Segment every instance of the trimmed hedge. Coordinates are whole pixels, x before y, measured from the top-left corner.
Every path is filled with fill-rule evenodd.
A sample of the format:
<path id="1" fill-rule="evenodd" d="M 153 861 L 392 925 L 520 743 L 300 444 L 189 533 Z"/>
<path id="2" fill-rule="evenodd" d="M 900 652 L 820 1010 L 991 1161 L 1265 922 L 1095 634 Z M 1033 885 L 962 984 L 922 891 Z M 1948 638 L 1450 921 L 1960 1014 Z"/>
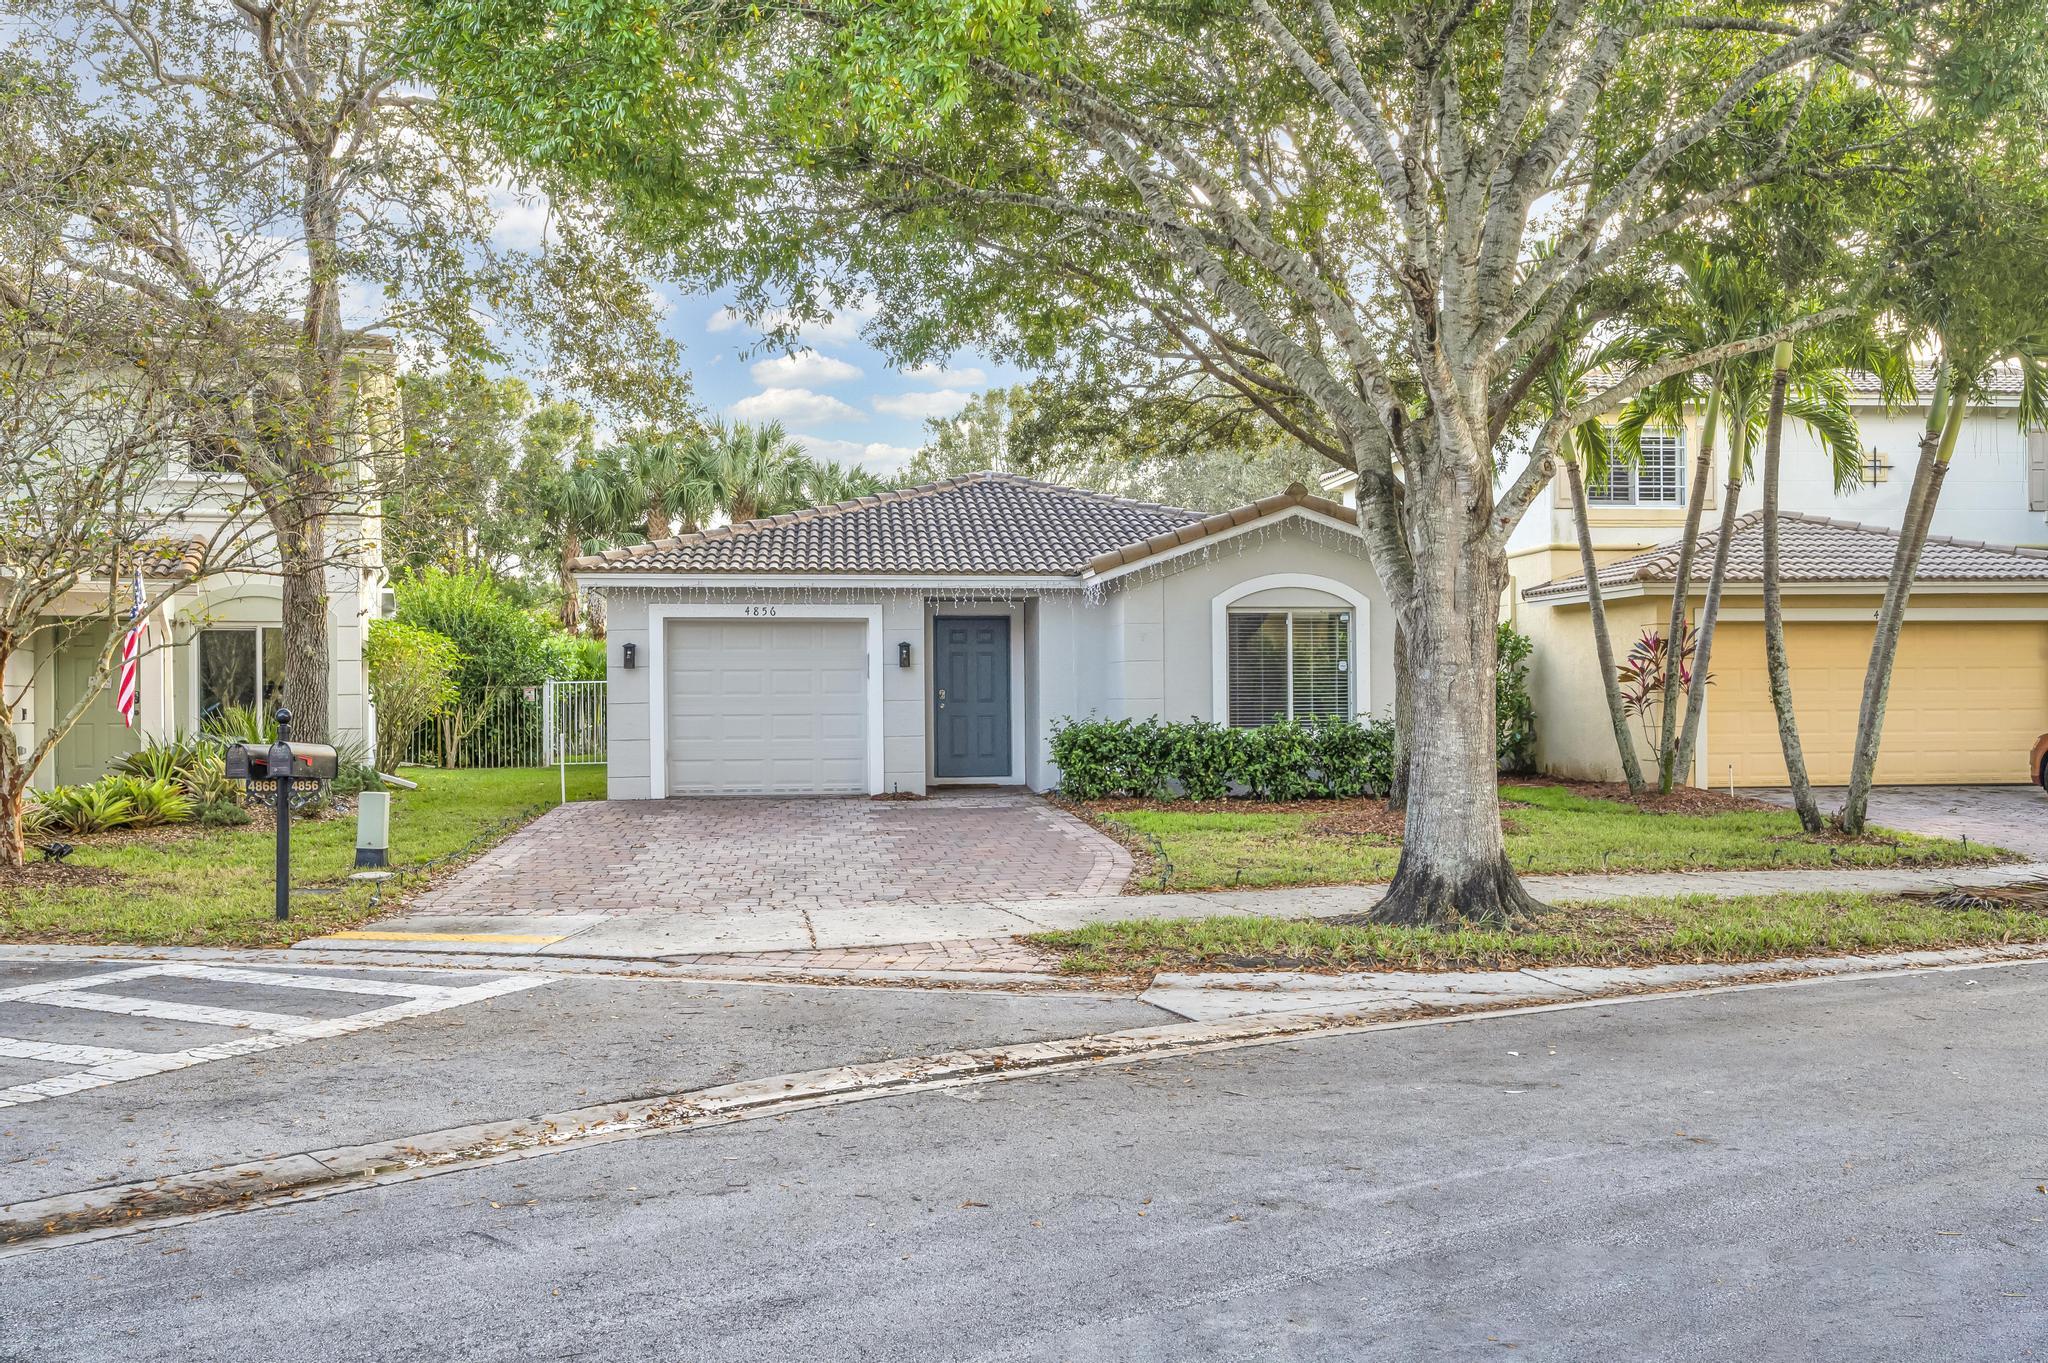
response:
<path id="1" fill-rule="evenodd" d="M 1080 800 L 1112 797 L 1220 799 L 1242 789 L 1265 801 L 1386 795 L 1393 771 L 1394 729 L 1391 719 L 1376 718 L 1363 723 L 1334 718 L 1303 722 L 1290 719 L 1255 728 L 1232 728 L 1210 721 L 1162 722 L 1155 720 L 1057 720 L 1050 748 L 1061 773 L 1061 793 Z"/>

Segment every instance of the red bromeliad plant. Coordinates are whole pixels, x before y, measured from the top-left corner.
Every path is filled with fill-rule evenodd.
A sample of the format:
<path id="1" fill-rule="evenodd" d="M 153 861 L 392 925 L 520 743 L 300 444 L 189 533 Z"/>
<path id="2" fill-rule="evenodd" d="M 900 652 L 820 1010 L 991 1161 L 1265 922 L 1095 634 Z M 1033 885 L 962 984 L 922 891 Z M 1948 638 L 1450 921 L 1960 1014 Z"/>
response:
<path id="1" fill-rule="evenodd" d="M 1689 695 L 1698 636 L 1690 622 L 1680 625 L 1675 674 L 1669 668 L 1670 646 L 1663 633 L 1647 626 L 1617 669 L 1625 712 L 1642 726 L 1647 741 L 1655 739 L 1669 694 Z M 1703 679 L 1703 684 L 1712 685 L 1711 673 Z M 1675 678 L 1675 692 L 1669 688 Z"/>

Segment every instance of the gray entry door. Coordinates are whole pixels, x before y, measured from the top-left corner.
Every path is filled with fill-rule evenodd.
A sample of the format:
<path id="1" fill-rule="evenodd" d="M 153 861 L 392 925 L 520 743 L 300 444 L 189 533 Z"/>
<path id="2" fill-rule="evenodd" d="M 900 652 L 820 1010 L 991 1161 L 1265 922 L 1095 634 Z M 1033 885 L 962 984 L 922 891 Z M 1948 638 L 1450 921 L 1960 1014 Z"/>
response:
<path id="1" fill-rule="evenodd" d="M 934 775 L 939 778 L 1006 778 L 1011 776 L 1011 717 L 1010 620 L 1006 617 L 945 617 L 934 619 Z"/>

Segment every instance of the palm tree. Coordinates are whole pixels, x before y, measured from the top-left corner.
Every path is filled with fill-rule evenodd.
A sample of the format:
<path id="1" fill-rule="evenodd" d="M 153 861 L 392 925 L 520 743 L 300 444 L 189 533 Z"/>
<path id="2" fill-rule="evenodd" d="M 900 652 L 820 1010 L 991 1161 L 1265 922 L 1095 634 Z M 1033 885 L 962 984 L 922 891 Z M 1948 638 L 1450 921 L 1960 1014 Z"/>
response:
<path id="1" fill-rule="evenodd" d="M 1697 639 L 1689 689 L 1680 681 L 1677 656 L 1666 656 L 1665 704 L 1658 755 L 1660 790 L 1668 791 L 1693 764 L 1710 676 L 1711 654 L 1742 485 L 1750 470 L 1752 451 L 1768 430 L 1772 367 L 1761 354 L 1730 359 L 1698 376 L 1685 375 L 1649 390 L 1626 410 L 1616 426 L 1617 458 L 1638 459 L 1640 435 L 1649 424 L 1681 425 L 1687 412 L 1705 407 L 1665 638 L 1678 638 L 1683 629 L 1715 441 L 1725 429 L 1729 447 L 1727 477 L 1706 596 L 1695 630 Z M 1715 253 L 1704 246 L 1678 259 L 1674 304 L 1635 328 L 1624 350 L 1638 364 L 1767 332 L 1784 322 L 1781 282 L 1748 253 Z M 1855 485 L 1860 471 L 1859 436 L 1843 371 L 1853 367 L 1875 371 L 1889 391 L 1901 372 L 1897 355 L 1866 328 L 1806 334 L 1793 347 L 1781 415 L 1789 415 L 1815 433 L 1827 455 L 1838 491 Z M 1777 528 L 1774 516 L 1766 520 L 1765 533 L 1774 548 Z M 1686 698 L 1681 729 L 1676 701 Z"/>
<path id="2" fill-rule="evenodd" d="M 813 506 L 852 500 L 886 491 L 890 484 L 872 472 L 854 465 L 844 465 L 828 459 L 808 459 L 802 480 L 804 498 Z"/>
<path id="3" fill-rule="evenodd" d="M 2017 365 L 2020 379 L 2018 418 L 2023 431 L 2048 421 L 2048 328 L 2003 344 L 1988 345 L 1975 356 L 1954 356 L 1943 338 L 1942 358 L 1937 366 L 1915 474 L 1878 619 L 1862 695 L 1848 790 L 1838 822 L 1846 833 L 1861 834 L 1866 821 L 1890 679 L 1910 591 L 1962 425 L 1991 368 L 2000 361 Z"/>
<path id="4" fill-rule="evenodd" d="M 776 421 L 760 425 L 715 423 L 709 431 L 704 452 L 704 474 L 712 490 L 713 500 L 734 524 L 795 509 L 802 504 L 805 471 L 809 462 L 802 447 Z"/>
<path id="5" fill-rule="evenodd" d="M 1635 362 L 1646 365 L 1666 355 L 1688 353 L 1752 335 L 1760 308 L 1775 285 L 1757 257 L 1698 244 L 1675 254 L 1676 290 L 1669 304 L 1635 326 L 1624 348 Z M 1685 413 L 1705 401 L 1665 638 L 1678 639 L 1684 626 L 1691 574 L 1724 397 L 1726 364 L 1704 372 L 1690 371 L 1676 375 L 1644 393 L 1623 414 L 1615 429 L 1624 456 L 1639 460 L 1641 432 L 1653 422 L 1681 426 Z M 1665 699 L 1657 751 L 1660 792 L 1669 793 L 1680 770 L 1676 699 L 1682 694 L 1676 651 L 1667 655 L 1662 690 Z M 1695 667 L 1694 678 L 1704 679 L 1704 667 Z"/>
<path id="6" fill-rule="evenodd" d="M 1597 655 L 1607 704 L 1624 777 L 1631 795 L 1642 795 L 1645 784 L 1630 728 L 1605 609 L 1591 534 L 1584 475 L 1605 479 L 1615 452 L 1606 423 L 1595 420 L 1572 429 L 1559 449 L 1571 502 Z M 1587 396 L 1589 376 L 1609 366 L 1618 351 L 1612 343 L 1582 357 L 1562 345 L 1535 385 L 1538 397 L 1553 411 L 1566 411 Z"/>
<path id="7" fill-rule="evenodd" d="M 636 484 L 616 451 L 578 457 L 545 482 L 538 491 L 542 514 L 559 548 L 558 581 L 561 593 L 560 618 L 563 629 L 573 631 L 578 627 L 580 613 L 577 586 L 573 576 L 572 561 L 583 554 L 588 543 L 631 531 L 642 509 Z"/>
<path id="8" fill-rule="evenodd" d="M 644 508 L 644 535 L 649 542 L 669 537 L 675 522 L 680 520 L 682 533 L 691 533 L 710 520 L 717 510 L 717 497 L 704 439 L 638 433 L 623 441 L 623 467 L 635 486 L 637 499 Z"/>

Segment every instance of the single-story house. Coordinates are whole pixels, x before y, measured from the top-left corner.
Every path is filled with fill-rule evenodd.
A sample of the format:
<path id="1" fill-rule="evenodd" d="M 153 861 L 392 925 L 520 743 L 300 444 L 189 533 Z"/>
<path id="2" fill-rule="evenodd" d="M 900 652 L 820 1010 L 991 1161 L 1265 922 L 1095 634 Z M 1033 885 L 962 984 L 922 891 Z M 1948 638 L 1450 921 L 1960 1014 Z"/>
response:
<path id="1" fill-rule="evenodd" d="M 1881 783 L 2017 783 L 2036 779 L 2028 769 L 2032 744 L 2048 729 L 2048 551 L 1930 535 L 1907 611 L 1891 685 L 1876 778 Z M 1780 513 L 1781 580 L 1794 703 L 1809 775 L 1821 785 L 1846 782 L 1878 607 L 1899 540 L 1895 530 L 1838 519 Z M 1762 623 L 1762 512 L 1741 515 L 1734 525 L 1697 760 L 1691 779 L 1697 785 L 1780 786 L 1787 780 L 1765 666 Z M 1583 573 L 1573 573 L 1523 589 L 1516 621 L 1537 647 L 1531 689 L 1538 716 L 1538 762 L 1544 771 L 1588 779 L 1619 780 L 1619 761 L 1600 683 Z M 1675 541 L 1603 564 L 1597 572 L 1617 660 L 1645 630 L 1666 630 L 1679 549 Z M 1718 531 L 1699 538 L 1688 591 L 1688 615 L 1696 622 L 1711 571 Z"/>
<path id="2" fill-rule="evenodd" d="M 1392 616 L 1350 509 L 1296 487 L 1217 515 L 1150 504 L 988 472 L 601 553 L 576 561 L 578 581 L 606 598 L 609 658 L 608 775 L 611 798 L 733 794 L 918 794 L 945 783 L 1056 786 L 1049 731 L 1061 716 L 1196 718 L 1256 725 L 1280 715 L 1363 715 L 1393 704 Z"/>

